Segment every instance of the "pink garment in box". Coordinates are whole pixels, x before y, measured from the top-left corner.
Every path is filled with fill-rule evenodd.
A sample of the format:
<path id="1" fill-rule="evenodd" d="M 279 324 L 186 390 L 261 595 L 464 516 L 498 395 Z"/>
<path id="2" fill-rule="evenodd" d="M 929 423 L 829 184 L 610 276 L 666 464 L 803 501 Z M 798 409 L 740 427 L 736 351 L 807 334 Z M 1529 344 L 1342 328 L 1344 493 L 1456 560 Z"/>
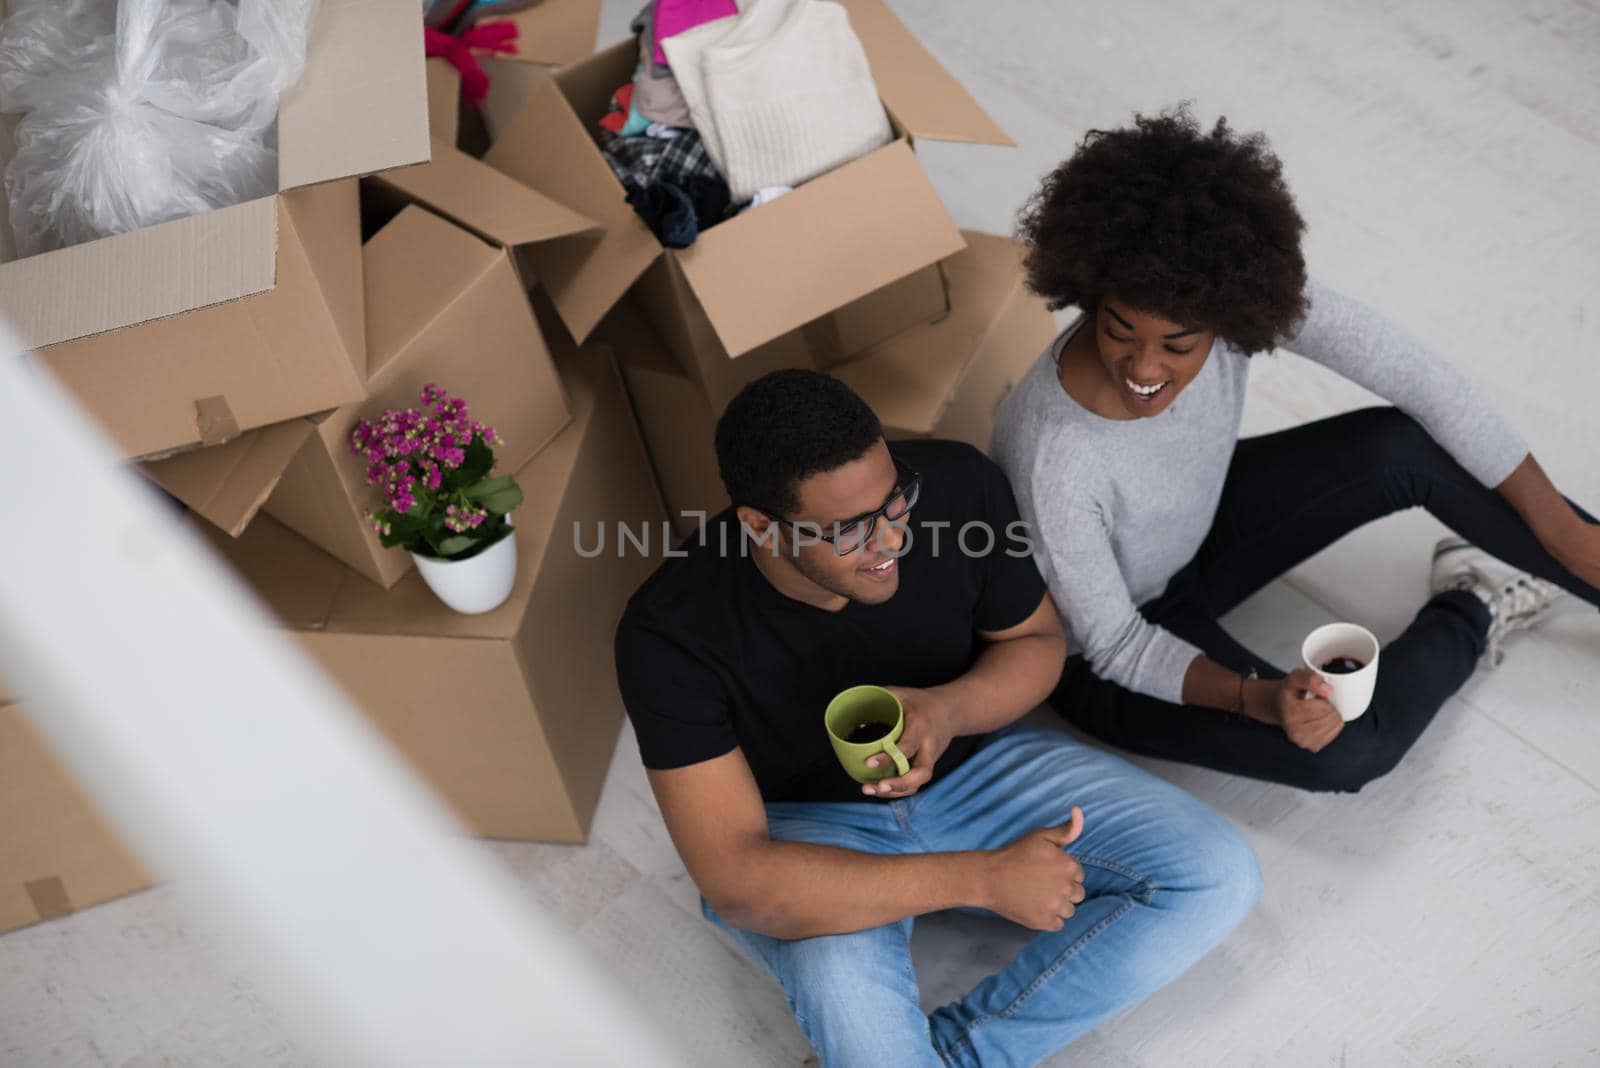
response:
<path id="1" fill-rule="evenodd" d="M 669 63 L 660 43 L 663 39 L 673 36 L 715 19 L 737 14 L 740 10 L 734 0 L 656 0 L 654 20 L 654 62 L 664 66 Z"/>

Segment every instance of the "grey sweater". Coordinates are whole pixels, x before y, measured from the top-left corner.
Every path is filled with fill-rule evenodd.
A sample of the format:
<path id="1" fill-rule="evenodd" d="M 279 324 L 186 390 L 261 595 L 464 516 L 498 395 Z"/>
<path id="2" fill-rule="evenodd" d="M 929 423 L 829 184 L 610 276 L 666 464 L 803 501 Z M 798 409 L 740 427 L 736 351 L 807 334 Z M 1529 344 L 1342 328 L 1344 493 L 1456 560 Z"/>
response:
<path id="1" fill-rule="evenodd" d="M 1083 653 L 1098 675 L 1137 692 L 1180 703 L 1184 677 L 1199 648 L 1144 619 L 1136 608 L 1161 594 L 1174 574 L 1191 560 L 1211 527 L 1242 420 L 1250 360 L 1219 339 L 1200 373 L 1163 413 L 1148 419 L 1111 420 L 1086 411 L 1062 389 L 1057 376 L 1056 357 L 1075 326 L 1054 341 L 1000 407 L 990 452 L 1011 478 L 1022 517 L 1033 527 L 1037 559 L 1069 634 L 1073 651 Z M 1529 452 L 1523 439 L 1464 378 L 1366 306 L 1313 282 L 1306 288 L 1311 308 L 1298 334 L 1285 346 L 1387 399 L 1420 423 L 1463 467 L 1486 486 L 1499 485 Z"/>

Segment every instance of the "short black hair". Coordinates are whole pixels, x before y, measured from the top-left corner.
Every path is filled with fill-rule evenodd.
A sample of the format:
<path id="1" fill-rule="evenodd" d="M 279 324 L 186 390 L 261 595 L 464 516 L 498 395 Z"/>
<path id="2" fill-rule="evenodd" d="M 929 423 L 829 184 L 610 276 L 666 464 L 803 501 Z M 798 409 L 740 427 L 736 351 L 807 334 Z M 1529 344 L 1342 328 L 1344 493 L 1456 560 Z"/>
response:
<path id="1" fill-rule="evenodd" d="M 799 508 L 798 484 L 809 476 L 836 469 L 863 456 L 882 436 L 881 424 L 870 406 L 843 382 L 815 371 L 794 369 L 771 372 L 746 385 L 731 401 L 716 424 L 715 446 L 721 478 L 733 504 L 754 507 L 787 518 Z"/>
<path id="2" fill-rule="evenodd" d="M 1027 283 L 1055 309 L 1074 304 L 1091 315 L 1106 296 L 1185 326 L 1212 330 L 1247 354 L 1268 350 L 1289 337 L 1305 313 L 1305 266 L 1300 244 L 1305 225 L 1283 178 L 1282 167 L 1262 134 L 1240 135 L 1221 119 L 1207 132 L 1183 104 L 1155 116 L 1136 115 L 1132 126 L 1109 131 L 1093 130 L 1047 178 L 1019 215 L 1019 236 L 1026 246 Z"/>

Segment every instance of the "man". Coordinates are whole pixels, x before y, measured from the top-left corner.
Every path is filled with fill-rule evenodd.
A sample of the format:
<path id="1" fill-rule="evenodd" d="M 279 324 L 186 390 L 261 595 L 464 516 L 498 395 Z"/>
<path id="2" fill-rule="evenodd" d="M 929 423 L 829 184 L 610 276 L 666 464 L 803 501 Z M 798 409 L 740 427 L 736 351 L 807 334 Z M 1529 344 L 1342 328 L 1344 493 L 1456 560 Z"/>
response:
<path id="1" fill-rule="evenodd" d="M 621 689 L 668 830 L 705 900 L 705 911 L 782 985 L 799 1023 L 826 1066 L 1031 1064 L 1179 975 L 1239 922 L 1259 894 L 1260 872 L 1250 847 L 1227 822 L 1178 789 L 1062 734 L 1016 724 L 1054 689 L 1067 651 L 1057 612 L 1029 555 L 1010 488 L 997 467 L 969 445 L 931 441 L 885 443 L 875 413 L 843 383 L 810 371 L 779 371 L 750 384 L 730 403 L 715 431 L 721 476 L 734 503 L 639 588 L 622 619 L 615 644 Z M 908 950 L 913 917 L 952 908 L 987 910 L 1040 932 L 1007 968 L 985 979 L 961 1000 L 924 1015 Z M 821 721 L 831 696 L 857 683 L 887 684 L 904 704 L 906 773 L 861 786 L 845 774 Z"/>

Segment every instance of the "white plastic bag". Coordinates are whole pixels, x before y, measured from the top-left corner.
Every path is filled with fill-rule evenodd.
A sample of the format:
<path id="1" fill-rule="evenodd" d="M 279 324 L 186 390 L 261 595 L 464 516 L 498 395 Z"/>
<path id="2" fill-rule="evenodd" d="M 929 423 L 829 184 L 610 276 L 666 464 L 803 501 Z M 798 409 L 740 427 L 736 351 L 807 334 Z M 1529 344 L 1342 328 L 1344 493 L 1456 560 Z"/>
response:
<path id="1" fill-rule="evenodd" d="M 278 92 L 294 83 L 304 65 L 306 38 L 315 0 L 23 0 L 0 28 L 0 110 L 27 112 L 16 129 L 16 151 L 5 177 L 18 254 L 24 256 L 211 210 L 268 194 L 277 189 L 276 121 Z"/>

